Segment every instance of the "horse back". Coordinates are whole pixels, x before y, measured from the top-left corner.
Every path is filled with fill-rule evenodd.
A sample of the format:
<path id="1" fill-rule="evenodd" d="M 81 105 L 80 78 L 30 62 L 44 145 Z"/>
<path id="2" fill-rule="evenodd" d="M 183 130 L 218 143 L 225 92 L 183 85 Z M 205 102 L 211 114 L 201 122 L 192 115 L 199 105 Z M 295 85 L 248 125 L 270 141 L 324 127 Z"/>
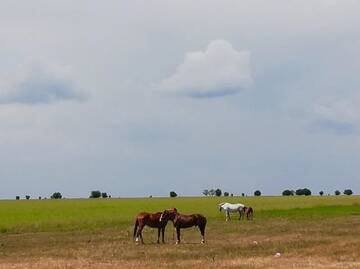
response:
<path id="1" fill-rule="evenodd" d="M 137 215 L 136 220 L 138 222 L 153 228 L 161 227 L 159 219 L 160 221 L 161 212 L 151 213 L 146 212 L 142 212 Z"/>
<path id="2" fill-rule="evenodd" d="M 206 219 L 203 215 L 199 214 L 193 214 L 189 215 L 178 215 L 176 219 L 174 221 L 174 226 L 181 228 L 188 228 L 194 226 L 204 226 L 202 225 L 206 224 Z"/>

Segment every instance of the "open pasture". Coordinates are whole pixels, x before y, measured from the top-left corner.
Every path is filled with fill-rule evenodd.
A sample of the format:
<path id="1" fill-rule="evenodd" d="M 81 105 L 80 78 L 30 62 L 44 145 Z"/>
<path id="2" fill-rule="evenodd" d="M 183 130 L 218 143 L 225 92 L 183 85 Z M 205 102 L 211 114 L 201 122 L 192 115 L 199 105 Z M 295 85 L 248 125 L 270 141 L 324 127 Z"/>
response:
<path id="1" fill-rule="evenodd" d="M 186 268 L 192 265 L 201 268 L 360 268 L 360 196 L 336 196 L 314 197 L 266 197 L 176 198 L 86 199 L 0 201 L 0 268 L 161 268 Z M 168 224 L 165 237 L 166 244 L 156 244 L 156 231 L 147 227 L 144 231 L 145 245 L 135 245 L 132 238 L 134 216 L 141 211 L 155 212 L 175 206 L 182 213 L 201 213 L 207 217 L 206 244 L 200 246 L 200 235 L 196 227 L 182 231 L 182 244 L 174 245 L 172 223 Z M 231 221 L 226 223 L 224 214 L 217 209 L 217 204 L 224 201 L 240 202 L 253 207 L 255 211 L 253 221 L 237 220 L 238 216 L 234 215 Z M 277 253 L 281 253 L 281 257 L 273 257 Z"/>

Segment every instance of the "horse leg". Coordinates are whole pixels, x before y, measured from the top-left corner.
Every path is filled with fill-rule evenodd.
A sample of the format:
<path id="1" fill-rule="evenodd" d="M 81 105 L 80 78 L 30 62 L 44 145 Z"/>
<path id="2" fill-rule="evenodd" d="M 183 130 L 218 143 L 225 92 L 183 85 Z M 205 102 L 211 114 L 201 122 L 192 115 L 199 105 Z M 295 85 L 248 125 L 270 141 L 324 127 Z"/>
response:
<path id="1" fill-rule="evenodd" d="M 135 239 L 136 243 L 139 243 L 139 236 L 141 240 L 141 243 L 143 243 L 142 234 L 142 230 L 144 226 L 142 223 L 139 223 L 139 225 L 136 232 L 136 237 Z"/>
<path id="2" fill-rule="evenodd" d="M 204 244 L 205 242 L 205 225 L 199 225 L 199 229 L 201 234 L 201 243 Z"/>
<path id="3" fill-rule="evenodd" d="M 176 227 L 177 237 L 176 244 L 179 244 L 180 242 L 180 227 Z"/>
<path id="4" fill-rule="evenodd" d="M 227 220 L 231 220 L 230 216 L 230 212 L 228 210 L 227 212 Z"/>
<path id="5" fill-rule="evenodd" d="M 160 241 L 159 240 L 160 236 L 160 232 L 161 228 L 158 228 L 158 233 L 157 242 L 159 245 Z"/>
<path id="6" fill-rule="evenodd" d="M 161 230 L 162 239 L 162 243 L 165 243 L 164 239 L 165 227 L 162 227 Z"/>
<path id="7" fill-rule="evenodd" d="M 138 232 L 137 240 L 136 240 L 138 243 L 138 237 L 140 237 L 140 240 L 141 244 L 144 244 L 142 233 L 142 231 L 145 225 L 144 224 L 140 224 L 142 225 L 139 225 Z"/>

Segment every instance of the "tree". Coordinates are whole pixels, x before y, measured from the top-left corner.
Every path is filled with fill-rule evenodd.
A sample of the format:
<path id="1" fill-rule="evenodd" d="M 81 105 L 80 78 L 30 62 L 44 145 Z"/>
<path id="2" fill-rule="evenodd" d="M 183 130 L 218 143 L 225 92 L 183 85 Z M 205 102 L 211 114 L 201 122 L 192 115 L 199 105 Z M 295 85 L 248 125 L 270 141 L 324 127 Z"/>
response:
<path id="1" fill-rule="evenodd" d="M 242 197 L 246 196 L 245 195 L 245 193 L 242 193 Z"/>
<path id="2" fill-rule="evenodd" d="M 282 193 L 283 196 L 290 196 L 294 195 L 293 191 L 286 189 L 288 190 L 284 190 Z"/>
<path id="3" fill-rule="evenodd" d="M 177 193 L 173 191 L 170 192 L 170 197 L 174 197 L 172 198 L 177 197 Z"/>
<path id="4" fill-rule="evenodd" d="M 224 192 L 224 196 L 226 197 L 229 196 L 229 192 Z"/>
<path id="5" fill-rule="evenodd" d="M 221 196 L 222 192 L 219 188 L 215 190 L 215 195 L 219 197 Z"/>
<path id="6" fill-rule="evenodd" d="M 304 190 L 302 189 L 297 189 L 295 192 L 296 195 L 304 195 Z"/>
<path id="7" fill-rule="evenodd" d="M 101 193 L 102 198 L 107 198 L 108 196 L 106 192 L 102 192 L 104 193 Z"/>
<path id="8" fill-rule="evenodd" d="M 91 191 L 90 198 L 100 198 L 101 196 L 101 192 L 97 190 L 95 191 Z"/>
<path id="9" fill-rule="evenodd" d="M 311 195 L 311 191 L 307 188 L 302 188 L 304 189 L 299 189 L 295 191 L 296 195 L 303 195 L 307 196 Z"/>
<path id="10" fill-rule="evenodd" d="M 303 194 L 306 196 L 310 196 L 311 195 L 311 191 L 307 188 L 304 188 L 303 190 Z"/>
<path id="11" fill-rule="evenodd" d="M 344 189 L 344 194 L 347 195 L 352 195 L 353 193 L 351 189 L 346 189 L 345 191 Z"/>
<path id="12" fill-rule="evenodd" d="M 323 196 L 324 192 L 322 191 L 320 191 L 319 194 L 321 196 Z"/>
<path id="13" fill-rule="evenodd" d="M 16 196 L 16 200 L 20 200 L 20 196 Z"/>
<path id="14" fill-rule="evenodd" d="M 27 201 L 28 200 L 30 199 L 30 195 L 26 195 L 25 197 Z"/>
<path id="15" fill-rule="evenodd" d="M 342 193 L 338 190 L 336 190 L 335 192 L 335 196 L 336 194 L 337 196 L 341 194 Z"/>
<path id="16" fill-rule="evenodd" d="M 62 194 L 60 192 L 56 192 L 52 194 L 50 198 L 53 199 L 61 199 L 62 198 Z"/>
<path id="17" fill-rule="evenodd" d="M 215 195 L 215 191 L 216 190 L 213 189 L 209 190 L 209 194 L 210 196 L 214 196 Z"/>
<path id="18" fill-rule="evenodd" d="M 261 194 L 260 190 L 256 190 L 254 193 L 254 196 L 261 196 Z"/>
<path id="19" fill-rule="evenodd" d="M 203 190 L 202 194 L 206 196 L 210 195 L 209 194 L 209 190 L 205 189 L 206 190 Z"/>

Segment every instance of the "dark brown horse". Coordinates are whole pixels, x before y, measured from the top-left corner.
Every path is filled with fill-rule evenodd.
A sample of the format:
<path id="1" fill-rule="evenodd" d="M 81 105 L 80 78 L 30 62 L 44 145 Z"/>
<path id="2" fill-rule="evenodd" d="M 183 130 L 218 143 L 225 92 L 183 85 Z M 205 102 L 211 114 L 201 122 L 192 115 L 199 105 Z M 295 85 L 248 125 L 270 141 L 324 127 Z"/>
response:
<path id="1" fill-rule="evenodd" d="M 176 244 L 180 244 L 180 229 L 185 228 L 189 228 L 194 226 L 198 226 L 199 229 L 202 237 L 201 243 L 205 243 L 205 229 L 207 221 L 205 217 L 203 215 L 199 214 L 184 215 L 177 212 L 170 212 L 169 210 L 165 210 L 162 214 L 160 221 L 166 223 L 169 219 L 173 220 L 173 223 L 177 233 L 177 237 Z"/>
<path id="2" fill-rule="evenodd" d="M 247 220 L 252 220 L 253 218 L 253 208 L 251 207 L 244 207 L 243 210 L 244 215 L 246 216 Z"/>
<path id="3" fill-rule="evenodd" d="M 160 221 L 160 218 L 162 214 L 161 212 L 152 213 L 142 212 L 138 214 L 135 220 L 134 230 L 133 235 L 134 239 L 138 244 L 139 240 L 139 236 L 142 244 L 145 242 L 143 242 L 142 231 L 143 229 L 146 225 L 153 228 L 158 228 L 158 234 L 157 243 L 159 243 L 160 235 L 160 231 L 162 236 L 162 241 L 164 244 L 164 236 L 165 228 L 167 224 L 168 220 L 173 220 L 172 216 L 174 216 L 174 212 L 177 212 L 176 208 L 172 208 L 172 209 L 167 210 L 170 214 L 169 218 L 165 221 Z"/>

